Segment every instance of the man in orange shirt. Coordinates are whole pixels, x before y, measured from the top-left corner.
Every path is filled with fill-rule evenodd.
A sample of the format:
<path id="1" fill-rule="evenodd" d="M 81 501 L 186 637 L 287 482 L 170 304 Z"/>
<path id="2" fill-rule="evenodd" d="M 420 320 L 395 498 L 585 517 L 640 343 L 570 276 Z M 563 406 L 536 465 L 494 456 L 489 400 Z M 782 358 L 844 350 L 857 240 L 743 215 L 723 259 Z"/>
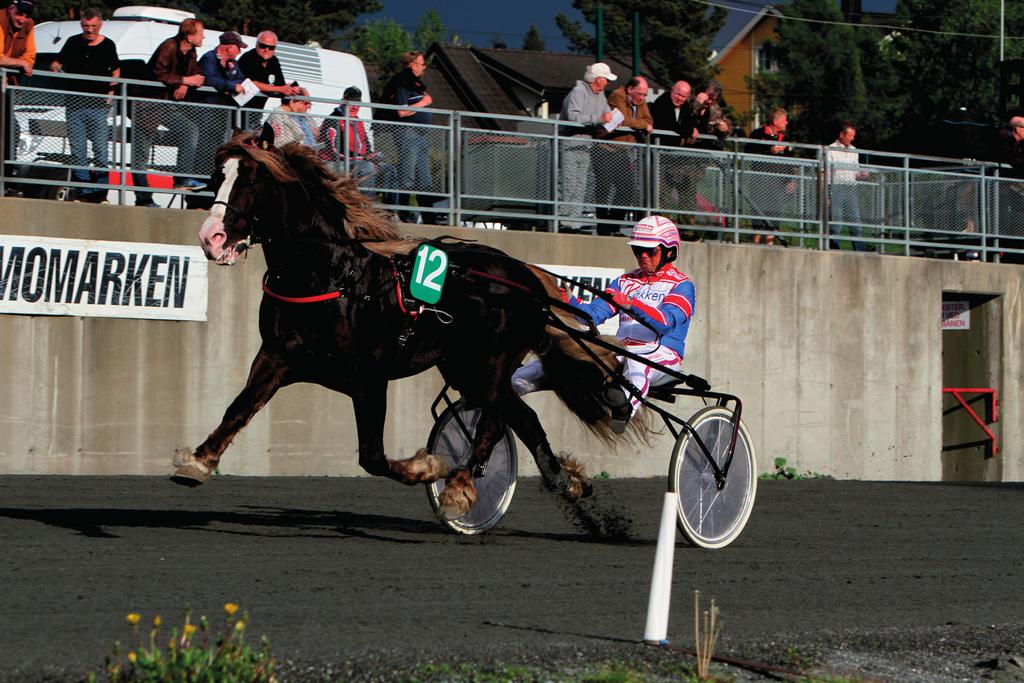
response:
<path id="1" fill-rule="evenodd" d="M 0 67 L 19 70 L 27 77 L 31 77 L 36 57 L 36 50 L 34 34 L 34 23 L 32 19 L 33 5 L 32 0 L 17 0 L 9 5 L 0 16 Z M 12 74 L 7 81 L 11 84 L 18 84 L 17 75 Z"/>
<path id="2" fill-rule="evenodd" d="M 15 0 L 0 13 L 0 67 L 19 70 L 26 77 L 32 76 L 36 55 L 34 31 L 34 23 L 31 17 L 34 9 L 32 0 Z M 18 93 L 10 93 L 0 104 L 3 110 L 4 129 L 9 132 L 3 143 L 5 159 L 14 159 L 17 155 L 17 147 L 20 136 L 20 127 L 12 112 L 13 104 L 18 99 Z M 19 74 L 8 74 L 8 84 L 17 85 Z"/>

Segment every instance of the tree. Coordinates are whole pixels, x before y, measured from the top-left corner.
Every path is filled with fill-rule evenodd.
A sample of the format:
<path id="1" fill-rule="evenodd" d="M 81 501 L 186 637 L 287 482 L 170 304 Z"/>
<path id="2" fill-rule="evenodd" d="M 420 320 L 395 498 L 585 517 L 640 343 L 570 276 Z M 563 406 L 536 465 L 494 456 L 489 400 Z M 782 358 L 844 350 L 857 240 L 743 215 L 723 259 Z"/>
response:
<path id="1" fill-rule="evenodd" d="M 344 32 L 352 27 L 360 14 L 378 12 L 383 7 L 378 0 L 280 0 L 269 4 L 251 0 L 201 0 L 195 4 L 174 0 L 167 5 L 194 11 L 199 18 L 220 30 L 232 29 L 248 35 L 255 35 L 264 30 L 273 30 L 281 40 L 301 44 L 314 42 L 326 48 L 336 48 L 340 43 Z"/>
<path id="2" fill-rule="evenodd" d="M 542 38 L 536 25 L 531 25 L 524 37 L 522 45 L 522 50 L 533 51 L 546 51 L 546 44 L 543 38 Z"/>
<path id="3" fill-rule="evenodd" d="M 682 78 L 699 82 L 713 76 L 713 69 L 709 62 L 710 46 L 713 37 L 724 24 L 727 11 L 721 7 L 713 7 L 709 10 L 703 5 L 675 0 L 623 0 L 621 3 L 603 3 L 606 53 L 619 56 L 629 63 L 632 52 L 634 10 L 640 12 L 640 43 L 641 57 L 650 67 L 654 78 L 666 84 Z M 593 54 L 597 51 L 593 33 L 584 32 L 579 22 L 570 21 L 563 13 L 556 16 L 557 25 L 570 42 L 570 48 L 575 52 Z M 595 24 L 599 0 L 573 0 L 573 7 L 580 11 L 588 23 Z"/>
<path id="4" fill-rule="evenodd" d="M 379 73 L 385 76 L 397 72 L 401 67 L 402 54 L 413 49 L 413 38 L 404 28 L 391 19 L 384 18 L 371 21 L 357 28 L 351 35 L 348 50 L 357 55 L 367 64 L 376 67 Z"/>
<path id="5" fill-rule="evenodd" d="M 826 0 L 796 0 L 780 7 L 788 18 L 779 21 L 777 49 L 778 73 L 754 79 L 755 91 L 763 106 L 780 103 L 791 110 L 794 138 L 815 142 L 830 142 L 835 131 L 830 127 L 841 119 L 851 119 L 858 127 L 858 146 L 941 154 L 943 141 L 929 127 L 950 117 L 995 122 L 999 117 L 998 0 L 899 0 L 895 15 L 884 23 L 905 29 L 803 22 L 802 18 L 844 23 L 834 4 Z M 1024 8 L 1018 3 L 1007 3 L 1006 36 L 1018 36 L 1024 34 Z M 1024 40 L 1007 40 L 1006 59 L 1024 56 Z"/>
<path id="6" fill-rule="evenodd" d="M 995 0 L 900 0 L 894 24 L 939 32 L 933 33 L 902 31 L 892 34 L 889 58 L 899 75 L 901 96 L 898 104 L 901 115 L 897 132 L 904 136 L 929 124 L 955 114 L 962 106 L 970 117 L 977 120 L 994 121 L 999 118 L 999 72 L 998 61 L 999 3 Z M 1019 37 L 1024 29 L 1024 12 L 1018 3 L 1006 3 L 1006 35 Z M 1021 40 L 1009 40 L 1006 59 L 1022 56 Z M 978 34 L 986 37 L 953 34 Z"/>
<path id="7" fill-rule="evenodd" d="M 416 49 L 425 51 L 434 43 L 445 45 L 448 41 L 448 31 L 441 19 L 437 10 L 429 9 L 421 16 L 413 35 L 413 43 Z"/>
<path id="8" fill-rule="evenodd" d="M 859 50 L 854 28 L 842 24 L 843 20 L 836 3 L 831 0 L 795 0 L 783 8 L 788 19 L 781 19 L 777 25 L 778 41 L 773 54 L 779 69 L 775 72 L 763 72 L 753 79 L 754 92 L 764 115 L 773 106 L 784 106 L 790 114 L 790 135 L 792 139 L 816 143 L 830 143 L 834 138 L 837 123 L 846 120 L 854 121 L 863 129 L 868 106 Z M 809 19 L 815 23 L 800 20 Z"/>

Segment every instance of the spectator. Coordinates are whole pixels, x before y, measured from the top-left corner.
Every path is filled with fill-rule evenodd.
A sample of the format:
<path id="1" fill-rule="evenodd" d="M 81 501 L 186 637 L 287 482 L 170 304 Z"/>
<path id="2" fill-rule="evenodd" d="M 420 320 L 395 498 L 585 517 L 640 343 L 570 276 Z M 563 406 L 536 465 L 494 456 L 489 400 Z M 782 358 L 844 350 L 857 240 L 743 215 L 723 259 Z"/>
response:
<path id="1" fill-rule="evenodd" d="M 0 17 L 0 67 L 19 70 L 25 77 L 31 77 L 34 66 L 36 55 L 34 24 L 32 17 L 34 6 L 32 0 L 16 0 L 8 5 Z M 8 77 L 8 84 L 16 85 L 19 81 L 15 73 Z"/>
<path id="2" fill-rule="evenodd" d="M 366 187 L 396 188 L 397 172 L 393 164 L 383 163 L 380 153 L 373 150 L 363 121 L 359 116 L 361 90 L 355 86 L 350 86 L 343 92 L 343 101 L 348 102 L 347 109 L 344 103 L 335 108 L 320 129 L 321 157 L 333 165 L 342 173 L 345 168 L 344 159 L 348 158 L 348 174 L 360 180 L 360 184 L 366 194 L 373 200 L 373 194 L 365 191 Z M 399 200 L 394 192 L 385 192 L 384 203 L 395 206 Z"/>
<path id="3" fill-rule="evenodd" d="M 248 47 L 238 32 L 228 31 L 220 34 L 218 47 L 205 53 L 199 60 L 199 66 L 204 78 L 204 85 L 213 88 L 218 92 L 206 94 L 205 101 L 210 104 L 235 105 L 234 95 L 240 94 L 244 91 L 243 82 L 247 78 L 239 66 L 238 59 L 242 49 Z"/>
<path id="4" fill-rule="evenodd" d="M 661 144 L 668 145 L 689 145 L 695 142 L 698 134 L 697 125 L 697 116 L 692 107 L 691 95 L 692 87 L 687 81 L 681 80 L 675 83 L 670 91 L 662 93 L 655 101 L 651 108 L 655 129 L 670 131 L 675 134 L 671 136 L 663 135 L 659 136 L 657 141 Z"/>
<path id="5" fill-rule="evenodd" d="M 783 177 L 790 174 L 791 167 L 770 163 L 747 187 L 747 200 L 762 218 L 753 221 L 753 228 L 763 232 L 779 230 L 779 223 L 775 220 L 766 219 L 765 216 L 776 216 L 782 211 L 787 194 L 792 194 L 795 189 L 795 179 Z M 749 135 L 750 139 L 780 142 L 784 139 L 788 124 L 788 116 L 785 109 L 775 108 L 769 113 L 768 123 Z M 767 154 L 774 157 L 785 157 L 792 156 L 792 149 L 787 145 L 780 144 L 772 145 L 749 143 L 746 151 L 758 154 Z M 767 234 L 764 242 L 769 245 L 775 245 L 775 235 Z M 760 233 L 754 235 L 753 242 L 760 245 L 762 236 Z M 780 243 L 785 244 L 780 237 Z"/>
<path id="6" fill-rule="evenodd" d="M 1019 182 L 1001 181 L 997 183 L 997 189 L 999 201 L 998 222 L 996 232 L 1000 237 L 1000 244 L 1010 246 L 1011 240 L 1007 240 L 1007 235 L 1024 233 L 1021 227 L 1024 223 L 1024 184 L 1018 181 L 1024 179 L 1024 116 L 1012 116 L 1007 127 L 998 133 L 998 147 L 999 161 L 1012 167 L 1010 171 L 1001 170 L 999 174 Z M 1021 245 L 1014 240 L 1012 246 L 1019 249 Z"/>
<path id="7" fill-rule="evenodd" d="M 32 17 L 34 7 L 32 0 L 15 0 L 8 5 L 0 15 L 0 67 L 19 70 L 25 77 L 31 77 L 36 56 L 34 25 Z M 0 101 L 0 105 L 4 111 L 5 131 L 9 131 L 7 138 L 11 147 L 6 153 L 8 159 L 15 159 L 17 155 L 17 146 L 20 139 L 20 126 L 13 115 L 11 97 L 9 90 L 4 98 L 9 101 Z M 18 74 L 9 74 L 8 85 L 17 85 L 19 81 Z"/>
<path id="8" fill-rule="evenodd" d="M 856 136 L 856 128 L 851 122 L 844 122 L 840 126 L 837 138 L 826 150 L 829 167 L 829 178 L 831 205 L 831 234 L 841 234 L 842 226 L 846 225 L 853 244 L 853 249 L 857 251 L 868 251 L 867 246 L 859 239 L 862 235 L 861 220 L 857 185 L 858 181 L 866 179 L 868 174 L 859 169 L 859 156 L 852 144 Z M 840 246 L 836 240 L 830 240 L 831 248 L 839 250 Z"/>
<path id="9" fill-rule="evenodd" d="M 662 135 L 658 137 L 658 143 L 667 146 L 693 146 L 698 138 L 698 119 L 691 99 L 692 89 L 689 83 L 681 80 L 676 82 L 671 90 L 659 96 L 651 108 L 655 129 L 672 131 L 673 135 Z M 704 160 L 693 156 L 669 153 L 661 155 L 662 186 L 667 196 L 663 205 L 678 204 L 685 211 L 694 210 L 697 184 L 704 174 Z"/>
<path id="10" fill-rule="evenodd" d="M 308 90 L 299 86 L 298 83 L 291 83 L 292 88 L 298 92 L 296 97 L 286 97 L 282 99 L 282 104 L 268 119 L 268 123 L 274 128 L 276 146 L 281 146 L 290 142 L 298 142 L 314 149 L 318 148 L 318 129 L 313 118 L 308 115 L 311 105 L 309 98 Z"/>
<path id="11" fill-rule="evenodd" d="M 717 81 L 711 80 L 700 93 L 695 96 L 693 102 L 693 108 L 696 119 L 696 128 L 700 134 L 715 136 L 716 140 L 698 139 L 694 144 L 698 147 L 710 149 L 723 149 L 723 139 L 733 133 L 733 124 L 727 117 L 721 102 L 722 87 Z"/>
<path id="12" fill-rule="evenodd" d="M 432 207 L 435 199 L 423 193 L 433 188 L 429 156 L 429 145 L 425 130 L 417 125 L 401 125 L 394 127 L 395 148 L 401 156 L 398 160 L 400 189 L 404 191 L 399 198 L 399 203 L 408 207 L 415 191 L 417 205 L 422 208 Z M 402 56 L 402 70 L 388 81 L 384 89 L 382 99 L 383 103 L 411 107 L 394 111 L 398 121 L 408 124 L 431 124 L 431 114 L 421 110 L 432 105 L 433 100 L 421 78 L 427 67 L 423 52 L 409 51 Z M 400 219 L 405 222 L 416 222 L 416 214 L 407 210 L 399 213 Z M 435 224 L 434 213 L 422 212 L 422 221 L 426 224 Z"/>
<path id="13" fill-rule="evenodd" d="M 587 66 L 582 80 L 578 81 L 563 102 L 558 119 L 581 124 L 585 127 L 564 127 L 560 133 L 568 138 L 561 151 L 562 166 L 561 183 L 561 193 L 562 213 L 582 216 L 587 184 L 591 168 L 591 144 L 584 140 L 601 136 L 604 132 L 602 126 L 612 121 L 612 114 L 604 92 L 609 82 L 617 79 L 606 63 L 600 62 Z M 583 226 L 580 221 L 568 221 L 561 224 L 566 232 L 579 232 Z"/>
<path id="14" fill-rule="evenodd" d="M 138 189 L 149 185 L 145 175 L 138 170 L 149 168 L 149 160 L 158 126 L 162 124 L 168 129 L 172 143 L 177 147 L 177 170 L 187 173 L 194 172 L 199 133 L 199 126 L 184 108 L 147 102 L 136 102 L 133 120 L 132 164 L 134 169 L 133 180 L 136 186 L 136 205 L 156 207 L 152 199 L 152 194 Z M 190 18 L 182 21 L 176 35 L 160 43 L 147 63 L 155 79 L 163 85 L 154 95 L 160 99 L 182 102 L 190 98 L 193 89 L 202 86 L 205 80 L 198 65 L 195 49 L 203 44 L 204 28 L 200 21 Z M 207 184 L 193 178 L 180 179 L 176 181 L 175 189 L 202 190 Z"/>
<path id="15" fill-rule="evenodd" d="M 278 38 L 273 31 L 264 31 L 257 35 L 255 48 L 243 54 L 239 60 L 239 66 L 242 72 L 260 91 L 262 95 L 255 96 L 246 103 L 245 109 L 263 110 L 269 96 L 284 98 L 299 94 L 297 86 L 286 83 L 279 61 L 275 53 L 278 46 Z M 262 114 L 253 113 L 244 124 L 247 129 L 259 128 L 262 118 Z"/>
<path id="16" fill-rule="evenodd" d="M 1006 175 L 1016 178 L 1024 178 L 1024 116 L 1013 116 L 1009 121 L 1007 127 L 998 132 L 998 151 L 999 161 L 1009 165 L 1014 170 Z"/>
<path id="17" fill-rule="evenodd" d="M 101 81 L 75 81 L 70 87 L 88 95 L 78 96 L 70 95 L 65 99 L 67 131 L 73 169 L 71 174 L 76 183 L 108 183 L 110 128 L 107 117 L 117 84 Z M 54 71 L 109 78 L 120 78 L 120 62 L 114 41 L 100 34 L 103 23 L 102 14 L 98 9 L 89 8 L 82 11 L 80 22 L 82 33 L 69 38 L 49 68 Z M 106 195 L 106 189 L 80 188 L 74 192 L 81 201 L 100 202 Z M 91 142 L 96 171 L 88 171 L 88 146 Z"/>
<path id="18" fill-rule="evenodd" d="M 620 221 L 625 219 L 629 210 L 621 207 L 636 207 L 640 200 L 640 184 L 642 173 L 639 162 L 639 149 L 619 145 L 601 144 L 594 150 L 595 174 L 601 195 L 606 203 L 613 205 L 617 208 L 597 208 L 597 235 L 617 235 L 620 229 L 618 225 L 602 223 L 601 220 Z M 653 130 L 653 119 L 646 100 L 649 87 L 647 80 L 641 76 L 635 76 L 627 84 L 612 91 L 608 98 L 608 106 L 619 111 L 623 118 L 619 128 L 605 137 L 609 142 L 640 142 Z"/>

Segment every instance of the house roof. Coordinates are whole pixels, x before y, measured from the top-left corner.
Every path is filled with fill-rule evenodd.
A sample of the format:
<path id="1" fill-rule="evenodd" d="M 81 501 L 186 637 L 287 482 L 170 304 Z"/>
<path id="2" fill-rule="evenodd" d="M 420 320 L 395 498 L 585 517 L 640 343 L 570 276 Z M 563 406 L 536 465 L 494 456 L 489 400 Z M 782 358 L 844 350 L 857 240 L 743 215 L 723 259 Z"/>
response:
<path id="1" fill-rule="evenodd" d="M 509 115 L 527 115 L 526 111 L 517 105 L 496 80 L 490 70 L 483 65 L 478 55 L 472 48 L 435 45 L 430 48 L 431 68 L 424 76 L 424 80 L 429 89 L 437 107 L 463 111 L 475 111 Z"/>
<path id="2" fill-rule="evenodd" d="M 506 77 L 518 81 L 524 86 L 540 94 L 550 91 L 570 91 L 582 77 L 587 66 L 594 62 L 594 56 L 586 54 L 549 52 L 492 48 L 473 48 L 483 62 Z M 618 78 L 613 84 L 617 87 L 630 78 L 633 72 L 632 61 L 613 56 L 606 56 L 605 61 Z M 640 73 L 647 78 L 652 88 L 660 90 L 664 87 L 653 80 L 648 66 L 641 61 Z"/>
<path id="3" fill-rule="evenodd" d="M 711 58 L 711 64 L 718 64 L 767 16 L 781 17 L 782 13 L 769 3 L 756 10 L 745 8 L 733 8 L 729 13 L 726 23 L 716 36 L 712 43 L 713 51 Z"/>

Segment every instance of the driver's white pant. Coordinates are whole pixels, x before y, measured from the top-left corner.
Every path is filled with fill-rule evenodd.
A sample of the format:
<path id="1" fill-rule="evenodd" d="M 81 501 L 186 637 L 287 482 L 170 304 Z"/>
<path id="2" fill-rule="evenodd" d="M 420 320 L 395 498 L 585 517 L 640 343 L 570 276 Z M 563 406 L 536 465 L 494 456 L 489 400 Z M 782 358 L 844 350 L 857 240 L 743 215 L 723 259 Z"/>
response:
<path id="1" fill-rule="evenodd" d="M 662 367 L 681 373 L 683 359 L 671 348 L 649 345 L 628 345 L 627 350 L 641 356 L 656 365 L 652 366 L 626 357 L 623 369 L 623 375 L 639 392 L 645 398 L 651 386 L 671 381 L 671 377 L 657 368 Z M 512 387 L 520 396 L 547 388 L 541 361 L 535 360 L 522 366 L 512 375 Z M 631 402 L 634 415 L 641 404 L 639 399 L 624 389 Z"/>

